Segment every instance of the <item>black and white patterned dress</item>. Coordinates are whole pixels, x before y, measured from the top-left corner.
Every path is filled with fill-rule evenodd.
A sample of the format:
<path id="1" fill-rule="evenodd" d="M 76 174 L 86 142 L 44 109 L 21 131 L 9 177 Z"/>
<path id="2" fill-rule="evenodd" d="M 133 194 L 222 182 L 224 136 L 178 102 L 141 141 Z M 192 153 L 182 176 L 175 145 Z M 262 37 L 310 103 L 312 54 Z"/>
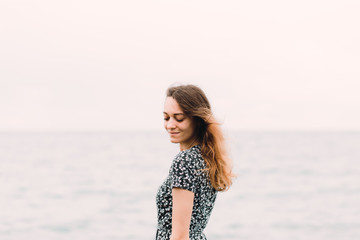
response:
<path id="1" fill-rule="evenodd" d="M 217 194 L 217 191 L 212 187 L 207 174 L 201 170 L 207 168 L 201 153 L 201 147 L 198 145 L 180 152 L 173 161 L 168 176 L 157 192 L 156 200 L 158 213 L 158 223 L 156 236 L 156 240 L 166 240 L 170 239 L 172 226 L 172 188 L 175 187 L 182 188 L 194 192 L 194 200 L 189 232 L 191 240 L 202 240 L 206 239 L 203 231 L 206 226 L 213 208 Z"/>

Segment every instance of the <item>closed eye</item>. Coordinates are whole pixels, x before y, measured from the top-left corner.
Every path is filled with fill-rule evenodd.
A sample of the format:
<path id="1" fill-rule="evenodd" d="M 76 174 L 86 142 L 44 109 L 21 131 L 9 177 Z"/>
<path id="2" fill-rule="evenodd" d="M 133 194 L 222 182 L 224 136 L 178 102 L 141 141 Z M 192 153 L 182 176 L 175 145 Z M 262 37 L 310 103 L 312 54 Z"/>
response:
<path id="1" fill-rule="evenodd" d="M 174 117 L 177 122 L 182 122 L 185 118 L 185 116 L 183 115 L 175 115 Z"/>
<path id="2" fill-rule="evenodd" d="M 184 121 L 185 118 L 179 119 L 178 120 L 175 116 L 175 120 L 178 122 L 180 122 Z M 164 120 L 167 121 L 171 118 L 169 117 L 164 117 Z"/>

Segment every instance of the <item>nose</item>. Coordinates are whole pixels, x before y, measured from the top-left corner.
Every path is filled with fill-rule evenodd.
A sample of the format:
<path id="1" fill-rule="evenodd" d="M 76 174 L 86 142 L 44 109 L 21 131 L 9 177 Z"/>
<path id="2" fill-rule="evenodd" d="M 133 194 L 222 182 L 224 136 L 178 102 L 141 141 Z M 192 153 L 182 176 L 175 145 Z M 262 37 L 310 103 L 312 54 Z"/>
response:
<path id="1" fill-rule="evenodd" d="M 170 117 L 166 124 L 166 128 L 168 129 L 172 129 L 176 128 L 176 123 L 174 119 Z"/>

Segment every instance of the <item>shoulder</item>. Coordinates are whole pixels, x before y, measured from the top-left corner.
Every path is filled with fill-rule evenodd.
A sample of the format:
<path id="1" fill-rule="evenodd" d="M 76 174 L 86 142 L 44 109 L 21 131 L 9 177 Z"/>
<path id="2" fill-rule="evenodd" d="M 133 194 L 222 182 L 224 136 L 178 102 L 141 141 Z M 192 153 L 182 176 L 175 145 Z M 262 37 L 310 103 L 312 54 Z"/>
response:
<path id="1" fill-rule="evenodd" d="M 199 145 L 195 145 L 197 146 L 194 146 L 189 149 L 182 151 L 175 157 L 174 162 L 175 165 L 180 165 L 187 168 L 196 170 L 205 168 L 205 163 L 201 153 L 201 148 Z"/>

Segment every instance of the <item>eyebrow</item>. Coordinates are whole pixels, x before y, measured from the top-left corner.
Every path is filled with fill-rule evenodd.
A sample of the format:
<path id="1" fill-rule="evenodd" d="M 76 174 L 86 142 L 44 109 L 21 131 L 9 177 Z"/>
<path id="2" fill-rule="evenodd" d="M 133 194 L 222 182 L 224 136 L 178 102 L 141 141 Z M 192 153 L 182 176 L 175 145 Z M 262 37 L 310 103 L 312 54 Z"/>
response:
<path id="1" fill-rule="evenodd" d="M 177 113 L 173 114 L 174 116 L 181 115 L 186 115 L 183 113 Z M 168 113 L 164 112 L 162 113 L 169 115 Z"/>

